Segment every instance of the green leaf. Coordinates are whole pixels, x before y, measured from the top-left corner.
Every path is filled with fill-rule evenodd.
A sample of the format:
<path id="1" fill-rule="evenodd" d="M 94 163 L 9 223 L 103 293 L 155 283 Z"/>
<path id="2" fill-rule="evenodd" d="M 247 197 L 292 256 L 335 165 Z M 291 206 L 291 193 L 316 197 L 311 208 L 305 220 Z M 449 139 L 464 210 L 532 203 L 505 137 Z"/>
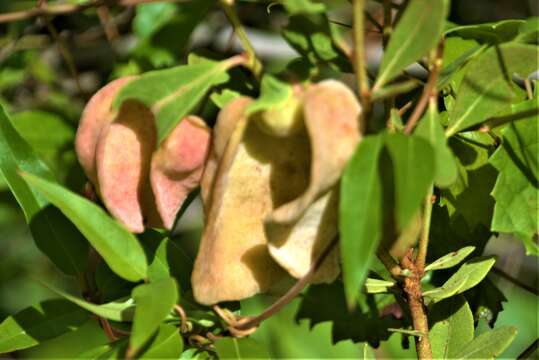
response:
<path id="1" fill-rule="evenodd" d="M 513 39 L 518 35 L 520 27 L 525 23 L 524 20 L 503 20 L 498 22 L 492 23 L 477 24 L 471 25 L 466 25 L 454 27 L 445 32 L 445 36 L 458 36 L 465 39 L 472 39 L 482 43 L 496 44 L 509 41 Z"/>
<path id="2" fill-rule="evenodd" d="M 456 251 L 449 253 L 429 264 L 425 267 L 425 271 L 438 270 L 450 268 L 457 265 L 462 261 L 470 254 L 475 250 L 475 246 L 466 246 Z"/>
<path id="3" fill-rule="evenodd" d="M 472 341 L 474 334 L 474 320 L 469 306 L 464 297 L 460 295 L 435 304 L 429 311 L 429 321 L 431 324 L 429 332 L 429 337 L 431 344 L 433 359 L 453 359 L 456 353 L 460 351 L 468 342 Z"/>
<path id="4" fill-rule="evenodd" d="M 307 59 L 312 64 L 317 66 L 324 65 L 332 65 L 341 71 L 350 72 L 351 66 L 347 57 L 336 43 L 327 16 L 322 13 L 317 14 L 304 14 L 291 16 L 287 25 L 283 27 L 281 32 L 284 39 L 300 54 Z"/>
<path id="5" fill-rule="evenodd" d="M 404 229 L 417 212 L 428 191 L 434 177 L 435 167 L 433 149 L 427 141 L 417 136 L 409 136 L 399 133 L 387 135 L 385 140 L 386 146 L 392 162 L 395 187 L 395 216 L 397 225 L 400 230 Z"/>
<path id="6" fill-rule="evenodd" d="M 440 117 L 437 111 L 429 106 L 429 109 L 415 130 L 416 135 L 428 141 L 432 146 L 434 150 L 435 160 L 435 170 L 434 183 L 439 187 L 447 187 L 456 181 L 457 177 L 457 166 L 453 155 L 447 144 L 443 128 L 440 122 Z"/>
<path id="7" fill-rule="evenodd" d="M 89 318 L 89 314 L 85 311 L 74 305 L 66 301 L 58 299 L 44 301 L 7 318 L 0 323 L 0 354 L 27 348 L 37 345 L 44 341 L 58 336 L 66 332 L 72 331 Z"/>
<path id="8" fill-rule="evenodd" d="M 372 101 L 376 101 L 381 100 L 388 97 L 394 97 L 400 94 L 409 92 L 414 89 L 420 86 L 422 83 L 414 79 L 410 79 L 412 80 L 408 80 L 402 81 L 397 83 L 384 86 L 380 89 L 376 89 L 372 95 Z"/>
<path id="9" fill-rule="evenodd" d="M 537 17 L 532 17 L 527 19 L 525 23 L 521 24 L 519 28 L 519 35 L 515 39 L 515 41 L 526 43 L 538 45 L 539 43 L 539 17 L 535 16 Z"/>
<path id="10" fill-rule="evenodd" d="M 390 288 L 394 286 L 396 282 L 392 281 L 381 280 L 379 279 L 367 278 L 365 282 L 365 288 L 367 293 L 381 293 L 388 292 Z"/>
<path id="11" fill-rule="evenodd" d="M 491 226 L 492 231 L 510 233 L 514 233 L 523 240 L 529 239 L 528 244 L 528 253 L 537 253 L 538 246 L 531 241 L 534 234 L 538 232 L 539 205 L 537 199 L 537 189 L 539 185 L 539 168 L 537 156 L 539 152 L 538 127 L 537 116 L 533 115 L 527 118 L 509 124 L 502 131 L 502 144 L 491 157 L 489 161 L 499 172 L 492 194 L 496 201 Z M 514 113 L 536 108 L 538 107 L 537 98 L 515 105 L 512 109 Z"/>
<path id="12" fill-rule="evenodd" d="M 249 115 L 257 112 L 266 110 L 279 105 L 287 100 L 292 94 L 292 87 L 287 83 L 280 80 L 277 77 L 267 74 L 262 78 L 260 91 L 260 95 L 256 100 L 249 104 L 246 110 L 246 114 Z"/>
<path id="13" fill-rule="evenodd" d="M 174 278 L 167 278 L 152 283 L 140 285 L 133 289 L 132 296 L 136 303 L 136 307 L 130 339 L 130 345 L 129 352 L 134 355 L 146 343 L 159 327 L 161 323 L 170 313 L 173 307 L 178 302 L 178 289 Z"/>
<path id="14" fill-rule="evenodd" d="M 223 338 L 215 342 L 215 350 L 220 359 L 250 359 L 254 358 L 259 359 L 268 359 L 270 358 L 269 354 L 265 348 L 252 339 L 246 338 L 239 339 L 233 338 Z"/>
<path id="15" fill-rule="evenodd" d="M 88 302 L 80 298 L 71 295 L 63 291 L 49 285 L 44 285 L 50 290 L 69 301 L 86 310 L 94 314 L 107 319 L 115 321 L 132 321 L 135 308 L 133 300 L 129 299 L 118 300 L 111 302 L 99 305 Z"/>
<path id="16" fill-rule="evenodd" d="M 24 178 L 45 196 L 49 201 L 60 209 L 75 225 L 94 247 L 113 271 L 124 279 L 134 282 L 146 278 L 147 274 L 146 258 L 143 249 L 134 235 L 130 233 L 121 225 L 104 212 L 100 207 L 88 200 L 58 185 L 27 173 Z"/>
<path id="17" fill-rule="evenodd" d="M 182 290 L 190 289 L 191 285 L 191 274 L 194 261 L 192 256 L 186 251 L 184 239 L 171 239 L 164 234 L 154 230 L 148 230 L 140 237 L 146 251 L 149 263 L 148 272 L 148 278 L 151 283 L 163 279 L 174 277 L 178 282 L 178 284 Z"/>
<path id="18" fill-rule="evenodd" d="M 312 1 L 308 0 L 281 0 L 286 10 L 290 15 L 305 14 L 313 14 L 322 13 L 327 9 L 323 2 Z"/>
<path id="19" fill-rule="evenodd" d="M 147 349 L 139 358 L 142 359 L 178 359 L 183 351 L 183 340 L 177 327 L 169 324 L 161 324 L 157 334 L 152 340 Z"/>
<path id="20" fill-rule="evenodd" d="M 488 273 L 496 261 L 493 257 L 477 257 L 465 263 L 440 287 L 424 292 L 423 295 L 432 303 L 438 302 L 444 299 L 463 292 L 477 285 Z"/>
<path id="21" fill-rule="evenodd" d="M 478 124 L 493 116 L 500 115 L 511 111 L 511 103 L 520 100 L 523 96 L 517 90 L 517 86 L 506 79 L 515 73 L 524 78 L 537 69 L 536 60 L 539 56 L 539 49 L 535 46 L 513 43 L 507 43 L 491 48 L 470 62 L 463 80 L 457 92 L 456 104 L 449 114 L 449 125 L 446 131 L 446 136 L 450 136 L 458 132 Z"/>
<path id="22" fill-rule="evenodd" d="M 377 79 L 373 88 L 378 89 L 394 78 L 404 69 L 411 64 L 427 54 L 436 44 L 442 35 L 444 20 L 447 14 L 448 9 L 448 1 L 440 0 L 411 0 L 408 5 L 390 38 L 388 45 L 383 57 Z"/>
<path id="23" fill-rule="evenodd" d="M 88 254 L 88 246 L 84 238 L 71 223 L 40 194 L 30 187 L 20 175 L 19 170 L 38 175 L 52 181 L 54 180 L 53 174 L 39 158 L 25 140 L 17 133 L 3 108 L 0 105 L 0 171 L 24 213 L 37 246 L 64 272 L 71 275 L 83 272 L 86 266 L 86 261 Z"/>
<path id="24" fill-rule="evenodd" d="M 517 328 L 510 326 L 504 326 L 487 332 L 485 332 L 477 337 L 469 343 L 460 351 L 455 355 L 454 359 L 493 359 L 500 354 L 511 344 L 517 333 Z"/>
<path id="25" fill-rule="evenodd" d="M 199 104 L 211 87 L 226 82 L 229 78 L 226 70 L 237 64 L 231 59 L 220 62 L 212 62 L 208 61 L 192 65 L 184 65 L 162 70 L 148 72 L 126 85 L 122 89 L 114 100 L 113 107 L 117 109 L 124 100 L 133 99 L 140 101 L 150 108 L 156 117 L 156 122 L 159 142 L 165 139 L 169 132 L 187 115 Z"/>
<path id="26" fill-rule="evenodd" d="M 379 158 L 383 145 L 383 136 L 367 136 L 359 144 L 353 156 L 350 160 L 343 174 L 341 183 L 339 216 L 340 222 L 339 226 L 341 235 L 340 242 L 344 281 L 348 304 L 353 304 L 366 276 L 382 234 L 382 186 L 379 171 Z"/>

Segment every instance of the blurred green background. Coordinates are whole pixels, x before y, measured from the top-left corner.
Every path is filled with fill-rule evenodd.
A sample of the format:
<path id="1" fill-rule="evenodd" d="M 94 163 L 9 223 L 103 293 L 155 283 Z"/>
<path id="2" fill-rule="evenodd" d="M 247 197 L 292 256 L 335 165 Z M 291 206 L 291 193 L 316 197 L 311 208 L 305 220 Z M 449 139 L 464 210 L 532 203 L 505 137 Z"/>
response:
<path id="1" fill-rule="evenodd" d="M 199 0 L 185 4 L 162 3 L 128 8 L 115 7 L 107 14 L 115 25 L 106 32 L 95 9 L 56 17 L 50 20 L 58 36 L 50 36 L 50 30 L 41 18 L 0 25 L 0 101 L 12 115 L 15 126 L 69 187 L 80 192 L 85 180 L 73 154 L 73 140 L 79 116 L 85 102 L 93 92 L 114 78 L 184 63 L 189 52 L 194 51 L 225 56 L 241 51 L 240 45 L 234 38 L 225 17 L 211 1 Z M 0 320 L 41 300 L 55 297 L 40 282 L 54 285 L 75 293 L 78 287 L 74 279 L 64 276 L 36 246 L 23 219 L 23 215 L 6 185 L 0 177 Z M 527 258 L 519 241 L 501 236 L 489 242 L 486 253 L 499 255 L 496 267 L 525 284 L 529 291 L 496 274 L 489 275 L 503 292 L 508 301 L 503 304 L 504 310 L 498 317 L 497 324 L 516 325 L 519 330 L 517 338 L 505 354 L 504 358 L 515 358 L 538 337 L 537 262 L 535 258 Z M 264 323 L 254 338 L 268 345 L 274 357 L 329 358 L 361 358 L 366 350 L 363 345 L 341 340 L 335 347 L 331 342 L 331 323 L 325 322 L 310 328 L 307 320 L 294 321 L 298 299 L 282 312 Z M 286 15 L 277 7 L 267 9 L 269 1 L 238 1 L 239 14 L 258 53 L 268 68 L 279 67 L 295 56 L 294 52 L 279 36 L 279 29 L 286 21 Z M 538 2 L 531 0 L 461 0 L 452 2 L 450 21 L 462 24 L 538 16 Z M 190 244 L 191 254 L 195 251 L 202 223 L 200 203 L 194 202 L 180 223 L 177 234 L 180 240 Z M 412 358 L 415 352 L 401 349 L 402 335 L 395 334 L 375 352 L 378 358 Z M 346 24 L 352 23 L 346 1 L 332 1 L 330 19 Z M 0 0 L 0 14 L 34 6 L 34 1 Z M 379 35 L 369 34 L 369 65 L 375 68 L 380 55 Z M 242 303 L 243 313 L 257 313 L 270 299 L 261 296 Z M 24 357 L 48 356 L 57 346 L 53 340 L 37 349 L 29 350 Z M 196 6 L 198 15 L 186 17 L 181 6 Z M 372 0 L 369 10 L 377 17 L 381 17 L 381 6 Z M 91 324 L 81 330 L 100 337 L 100 328 Z M 215 116 L 216 108 L 206 109 L 208 120 Z M 69 52 L 68 60 L 61 54 L 66 48 Z M 49 1 L 50 6 L 60 1 Z"/>

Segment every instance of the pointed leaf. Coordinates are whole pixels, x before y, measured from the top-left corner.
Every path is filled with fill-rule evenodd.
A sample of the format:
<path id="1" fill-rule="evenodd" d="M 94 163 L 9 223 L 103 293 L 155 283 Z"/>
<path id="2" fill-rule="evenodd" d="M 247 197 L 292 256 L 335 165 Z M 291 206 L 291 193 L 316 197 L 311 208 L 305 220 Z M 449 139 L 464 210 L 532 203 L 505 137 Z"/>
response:
<path id="1" fill-rule="evenodd" d="M 37 245 L 64 273 L 72 275 L 83 272 L 85 268 L 88 251 L 88 246 L 84 238 L 71 223 L 40 194 L 30 187 L 19 174 L 20 170 L 41 176 L 53 182 L 54 177 L 51 172 L 14 128 L 4 109 L 0 105 L 0 172 L 9 186 L 24 213 L 27 222 Z"/>
<path id="2" fill-rule="evenodd" d="M 228 78 L 227 69 L 237 64 L 238 59 L 231 59 L 220 62 L 207 61 L 191 65 L 184 65 L 162 70 L 148 72 L 131 82 L 122 89 L 114 101 L 113 105 L 117 110 L 123 101 L 130 99 L 137 99 L 150 108 L 156 117 L 156 121 L 159 143 L 164 140 L 176 125 L 197 106 L 211 87 L 226 82 Z"/>
<path id="3" fill-rule="evenodd" d="M 368 136 L 361 141 L 346 168 L 341 181 L 340 204 L 340 243 L 344 281 L 348 304 L 353 303 L 366 276 L 382 234 L 382 203 L 382 186 L 380 177 L 378 160 L 383 146 L 383 136 Z"/>
<path id="4" fill-rule="evenodd" d="M 396 282 L 392 281 L 381 280 L 379 279 L 367 278 L 365 282 L 365 288 L 367 293 L 379 293 L 388 292 L 390 288 L 394 286 Z"/>
<path id="5" fill-rule="evenodd" d="M 492 257 L 477 257 L 465 263 L 446 281 L 442 287 L 425 292 L 423 295 L 433 302 L 437 302 L 444 299 L 463 292 L 477 285 L 488 273 L 496 260 Z"/>
<path id="6" fill-rule="evenodd" d="M 493 359 L 499 355 L 511 344 L 517 333 L 517 328 L 510 326 L 504 326 L 499 328 L 483 333 L 477 337 L 465 346 L 464 349 L 455 354 L 454 359 Z"/>
<path id="7" fill-rule="evenodd" d="M 429 321 L 432 325 L 430 326 L 429 337 L 431 343 L 433 359 L 453 359 L 456 353 L 461 350 L 464 346 L 473 339 L 474 333 L 474 321 L 472 313 L 468 304 L 462 295 L 460 295 L 435 304 L 429 312 Z"/>
<path id="8" fill-rule="evenodd" d="M 0 354 L 27 348 L 37 345 L 44 341 L 73 330 L 89 318 L 89 314 L 85 311 L 74 305 L 66 301 L 58 299 L 44 301 L 5 319 L 0 325 Z"/>
<path id="9" fill-rule="evenodd" d="M 408 5 L 390 38 L 386 51 L 383 57 L 379 72 L 374 88 L 378 89 L 391 80 L 404 69 L 411 64 L 427 54 L 429 50 L 433 48 L 441 37 L 444 21 L 447 14 L 448 1 L 442 0 L 411 0 Z"/>
<path id="10" fill-rule="evenodd" d="M 456 251 L 449 253 L 429 264 L 425 267 L 425 271 L 445 269 L 455 266 L 465 259 L 465 258 L 475 250 L 475 246 L 467 246 Z"/>
<path id="11" fill-rule="evenodd" d="M 136 307 L 130 339 L 130 347 L 129 352 L 135 354 L 150 338 L 159 327 L 162 321 L 167 317 L 178 300 L 178 289 L 174 278 L 167 278 L 152 283 L 140 285 L 133 290 L 132 295 L 137 307 Z"/>
<path id="12" fill-rule="evenodd" d="M 26 174 L 24 178 L 34 187 L 42 193 L 46 198 L 66 215 L 88 240 L 114 272 L 125 279 L 134 282 L 146 278 L 147 267 L 145 254 L 137 239 L 122 226 L 105 213 L 100 207 L 86 199 L 58 185 L 30 174 Z"/>
<path id="13" fill-rule="evenodd" d="M 94 314 L 107 319 L 115 321 L 132 321 L 135 307 L 134 303 L 132 299 L 117 300 L 115 301 L 99 305 L 88 302 L 78 297 L 69 294 L 61 290 L 46 284 L 47 288 L 62 297 L 82 308 Z"/>

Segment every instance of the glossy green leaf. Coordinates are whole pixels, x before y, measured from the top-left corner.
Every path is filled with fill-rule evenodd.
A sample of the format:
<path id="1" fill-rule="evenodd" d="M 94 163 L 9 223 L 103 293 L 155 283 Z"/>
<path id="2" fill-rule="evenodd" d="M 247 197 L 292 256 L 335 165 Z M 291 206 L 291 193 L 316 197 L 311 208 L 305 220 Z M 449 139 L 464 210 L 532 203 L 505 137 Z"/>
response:
<path id="1" fill-rule="evenodd" d="M 444 20 L 447 14 L 448 1 L 442 0 L 411 0 L 404 12 L 400 20 L 392 33 L 381 63 L 379 72 L 373 89 L 378 89 L 391 80 L 407 67 L 424 56 L 436 45 L 442 34 Z"/>
<path id="2" fill-rule="evenodd" d="M 519 29 L 519 33 L 515 40 L 519 42 L 528 43 L 538 45 L 539 43 L 539 17 L 535 16 L 527 19 L 524 23 L 520 25 Z"/>
<path id="3" fill-rule="evenodd" d="M 67 216 L 88 240 L 116 274 L 126 279 L 134 282 L 146 278 L 147 274 L 146 258 L 143 249 L 134 235 L 130 233 L 121 225 L 104 212 L 100 207 L 88 200 L 58 185 L 27 173 L 24 178 Z"/>
<path id="4" fill-rule="evenodd" d="M 509 41 L 515 38 L 519 34 L 519 29 L 525 22 L 522 20 L 503 20 L 498 22 L 479 24 L 456 26 L 445 32 L 445 36 L 458 36 L 465 39 L 473 39 L 483 43 L 496 44 Z"/>
<path id="5" fill-rule="evenodd" d="M 129 352 L 133 354 L 137 353 L 141 348 L 159 328 L 161 323 L 170 313 L 178 300 L 178 289 L 174 278 L 166 278 L 152 283 L 140 285 L 133 289 L 132 296 L 136 303 L 136 307 L 130 339 L 130 347 Z"/>
<path id="6" fill-rule="evenodd" d="M 505 326 L 483 333 L 466 345 L 462 350 L 455 354 L 454 359 L 494 359 L 499 355 L 511 344 L 517 333 L 517 328 L 510 326 Z"/>
<path id="7" fill-rule="evenodd" d="M 423 295 L 432 303 L 438 302 L 444 299 L 463 292 L 477 285 L 488 273 L 496 261 L 493 257 L 477 257 L 465 263 L 440 287 L 424 292 Z"/>
<path id="8" fill-rule="evenodd" d="M 156 117 L 156 122 L 159 142 L 161 142 L 183 117 L 189 114 L 199 104 L 211 87 L 226 82 L 229 78 L 226 71 L 232 66 L 237 65 L 233 59 L 220 62 L 212 62 L 208 61 L 192 65 L 184 65 L 162 70 L 150 71 L 123 87 L 115 99 L 113 105 L 117 109 L 124 100 L 133 99 L 140 101 L 150 108 Z"/>
<path id="9" fill-rule="evenodd" d="M 366 276 L 382 234 L 382 182 L 379 172 L 379 158 L 383 145 L 384 139 L 380 136 L 367 136 L 359 144 L 357 149 L 344 171 L 341 183 L 339 218 L 341 255 L 344 281 L 348 304 L 353 304 Z"/>
<path id="10" fill-rule="evenodd" d="M 259 359 L 269 359 L 270 357 L 268 352 L 262 345 L 251 339 L 247 338 L 235 339 L 237 338 L 225 338 L 218 340 L 215 344 L 215 350 L 220 359 L 250 359 L 254 358 Z"/>
<path id="11" fill-rule="evenodd" d="M 177 327 L 169 324 L 162 324 L 159 328 L 156 336 L 152 340 L 148 346 L 148 349 L 138 358 L 143 359 L 178 359 L 182 353 L 183 349 L 183 340 Z"/>
<path id="12" fill-rule="evenodd" d="M 474 334 L 474 321 L 472 313 L 468 304 L 462 295 L 445 300 L 434 305 L 429 312 L 429 322 L 431 323 L 429 333 L 433 359 L 453 359 L 456 353 L 460 351 L 468 342 L 472 341 Z"/>
<path id="13" fill-rule="evenodd" d="M 537 155 L 539 153 L 538 126 L 537 115 L 533 115 L 525 119 L 519 120 L 508 125 L 502 130 L 502 144 L 491 157 L 489 161 L 499 172 L 492 194 L 496 201 L 492 222 L 491 229 L 497 232 L 514 233 L 527 242 L 528 253 L 538 254 L 538 247 L 531 239 L 538 230 L 539 209 L 537 192 L 539 175 L 539 167 Z M 513 113 L 538 108 L 538 98 L 513 106 Z"/>
<path id="14" fill-rule="evenodd" d="M 395 188 L 395 217 L 398 228 L 402 230 L 406 227 L 418 210 L 423 201 L 434 178 L 435 172 L 435 162 L 433 149 L 427 141 L 417 136 L 409 136 L 399 133 L 386 135 L 385 143 L 392 163 Z"/>
<path id="15" fill-rule="evenodd" d="M 72 275 L 83 272 L 85 268 L 88 251 L 88 245 L 84 238 L 71 223 L 40 194 L 30 187 L 18 172 L 22 171 L 38 175 L 54 182 L 54 176 L 48 168 L 39 158 L 25 140 L 18 134 L 4 110 L 0 106 L 0 171 L 24 213 L 27 222 L 37 245 L 64 273 Z"/>
<path id="16" fill-rule="evenodd" d="M 0 354 L 14 351 L 31 347 L 39 344 L 46 340 L 56 337 L 63 333 L 72 331 L 89 318 L 89 314 L 85 311 L 74 305 L 64 300 L 56 299 L 44 301 L 7 318 L 0 323 Z"/>
<path id="17" fill-rule="evenodd" d="M 523 95 L 519 92 L 515 84 L 511 85 L 506 77 L 516 74 L 524 78 L 537 69 L 537 59 L 539 55 L 539 48 L 531 45 L 512 43 L 507 43 L 489 49 L 472 61 L 467 68 L 466 74 L 457 92 L 456 104 L 449 114 L 449 124 L 445 134 L 449 136 L 483 122 L 490 117 L 510 112 L 511 104 L 521 99 Z"/>
<path id="18" fill-rule="evenodd" d="M 449 253 L 438 259 L 429 264 L 425 267 L 425 271 L 437 270 L 450 268 L 457 265 L 462 261 L 470 254 L 475 250 L 475 246 L 466 246 L 456 251 Z"/>
<path id="19" fill-rule="evenodd" d="M 55 293 L 76 305 L 94 314 L 107 319 L 115 321 L 132 321 L 135 308 L 133 299 L 124 299 L 102 304 L 94 304 L 75 296 L 69 294 L 52 286 L 46 285 L 46 287 Z"/>
<path id="20" fill-rule="evenodd" d="M 435 170 L 434 183 L 439 187 L 447 187 L 456 181 L 457 177 L 457 166 L 453 155 L 449 147 L 448 147 L 443 128 L 440 122 L 440 118 L 438 112 L 434 109 L 430 107 L 420 122 L 415 131 L 416 135 L 428 141 L 434 149 L 435 161 Z"/>

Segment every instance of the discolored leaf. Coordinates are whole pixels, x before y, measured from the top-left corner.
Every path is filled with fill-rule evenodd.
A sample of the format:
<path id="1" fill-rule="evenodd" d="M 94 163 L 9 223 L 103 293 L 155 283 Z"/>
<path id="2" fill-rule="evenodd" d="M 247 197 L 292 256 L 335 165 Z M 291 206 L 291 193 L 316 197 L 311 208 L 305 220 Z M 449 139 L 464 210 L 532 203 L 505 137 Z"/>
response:
<path id="1" fill-rule="evenodd" d="M 388 292 L 390 288 L 394 286 L 396 282 L 392 281 L 389 281 L 377 279 L 367 278 L 365 282 L 365 289 L 367 293 L 381 293 Z"/>
<path id="2" fill-rule="evenodd" d="M 28 184 L 20 175 L 19 171 L 23 171 L 43 177 L 54 182 L 54 176 L 48 168 L 39 158 L 25 140 L 17 133 L 4 109 L 0 106 L 0 171 L 24 213 L 26 219 L 38 248 L 46 254 L 60 270 L 70 275 L 80 274 L 85 270 L 88 251 L 88 246 L 84 238 L 71 223 L 40 194 Z"/>
<path id="3" fill-rule="evenodd" d="M 135 79 L 135 77 L 124 77 L 111 82 L 96 92 L 88 102 L 85 107 L 80 120 L 75 141 L 75 148 L 78 159 L 88 179 L 95 185 L 97 181 L 96 152 L 98 139 L 103 128 L 114 119 L 115 115 L 112 109 L 112 103 L 115 97 L 118 93 L 126 84 Z"/>
<path id="4" fill-rule="evenodd" d="M 429 264 L 425 267 L 425 271 L 445 269 L 455 266 L 465 259 L 465 258 L 475 250 L 475 246 L 467 246 L 456 251 L 450 253 L 436 260 Z"/>
<path id="5" fill-rule="evenodd" d="M 397 75 L 404 69 L 411 64 L 427 54 L 436 44 L 441 37 L 445 17 L 447 16 L 448 6 L 448 1 L 442 0 L 411 0 L 405 10 L 400 20 L 392 33 L 381 63 L 379 72 L 373 89 L 379 89 Z"/>
<path id="6" fill-rule="evenodd" d="M 188 116 L 180 122 L 162 143 L 152 157 L 150 175 L 151 187 L 154 194 L 158 212 L 166 229 L 172 229 L 178 212 L 190 192 L 198 187 L 208 153 L 210 137 L 210 132 L 203 120 L 195 116 Z"/>
<path id="7" fill-rule="evenodd" d="M 463 347 L 473 339 L 474 333 L 474 320 L 469 306 L 462 295 L 445 300 L 434 305 L 429 312 L 429 321 L 431 324 L 429 332 L 429 337 L 432 349 L 432 353 L 433 359 L 453 359 L 456 353 L 460 351 Z"/>
<path id="8" fill-rule="evenodd" d="M 57 299 L 44 301 L 5 319 L 0 324 L 0 353 L 7 353 L 35 346 L 46 340 L 56 337 L 63 333 L 72 331 L 89 318 L 89 314 L 75 305 L 63 300 Z"/>
<path id="9" fill-rule="evenodd" d="M 353 303 L 364 280 L 382 234 L 382 196 L 382 186 L 378 166 L 379 158 L 384 139 L 380 136 L 367 136 L 360 143 L 344 172 L 341 184 L 341 193 L 339 214 L 340 218 L 340 242 L 344 281 L 348 303 Z"/>
<path id="10" fill-rule="evenodd" d="M 110 213 L 131 232 L 140 233 L 144 231 L 145 222 L 144 215 L 150 223 L 158 222 L 152 216 L 153 199 L 145 199 L 151 191 L 147 184 L 151 158 L 156 144 L 156 133 L 153 115 L 145 106 L 135 101 L 125 101 L 112 121 L 102 127 L 96 147 L 97 184 L 103 202 Z"/>
<path id="11" fill-rule="evenodd" d="M 513 83 L 506 77 L 511 77 L 515 74 L 525 78 L 532 72 L 536 70 L 536 60 L 539 55 L 539 49 L 535 46 L 513 43 L 507 43 L 489 49 L 474 59 L 467 67 L 466 74 L 457 92 L 457 98 L 454 107 L 449 114 L 449 124 L 446 130 L 446 136 L 450 136 L 458 132 L 480 123 L 493 116 L 509 112 L 511 108 L 511 103 L 523 99 L 523 95 Z"/>
<path id="12" fill-rule="evenodd" d="M 463 292 L 477 285 L 488 273 L 496 260 L 492 257 L 477 257 L 466 262 L 446 281 L 442 287 L 424 292 L 423 294 L 429 301 L 434 303 L 444 299 Z"/>
<path id="13" fill-rule="evenodd" d="M 499 328 L 483 333 L 470 342 L 460 351 L 455 354 L 454 359 L 494 359 L 499 355 L 511 344 L 517 333 L 517 328 L 510 326 L 504 326 Z"/>
<path id="14" fill-rule="evenodd" d="M 107 215 L 100 207 L 86 199 L 73 193 L 66 189 L 51 182 L 27 173 L 24 178 L 67 216 L 88 240 L 116 274 L 129 281 L 136 281 L 146 278 L 147 266 L 144 252 L 137 239 L 122 226 Z"/>
<path id="15" fill-rule="evenodd" d="M 166 278 L 152 283 L 140 285 L 133 289 L 132 296 L 136 304 L 135 314 L 134 314 L 132 331 L 130 337 L 130 344 L 128 352 L 135 355 L 141 348 L 159 328 L 162 321 L 167 317 L 178 300 L 178 289 L 174 278 Z"/>

